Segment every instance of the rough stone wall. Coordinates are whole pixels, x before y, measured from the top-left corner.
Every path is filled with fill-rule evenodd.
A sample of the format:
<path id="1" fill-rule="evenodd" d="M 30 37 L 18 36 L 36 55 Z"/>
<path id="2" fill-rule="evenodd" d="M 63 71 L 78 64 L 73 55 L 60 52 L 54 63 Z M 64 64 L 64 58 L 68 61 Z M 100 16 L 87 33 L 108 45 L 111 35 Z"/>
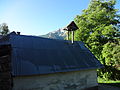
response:
<path id="1" fill-rule="evenodd" d="M 11 69 L 11 60 L 10 56 L 11 52 L 11 49 L 9 45 L 3 45 L 1 46 L 0 47 L 0 90 L 12 90 L 12 82 Z"/>
<path id="2" fill-rule="evenodd" d="M 84 70 L 82 71 L 77 71 L 71 72 L 61 73 L 49 74 L 45 75 L 33 76 L 15 77 L 13 79 L 13 84 L 14 82 L 13 90 L 80 90 L 85 88 L 94 87 L 92 86 L 97 86 L 97 75 L 96 70 Z"/>

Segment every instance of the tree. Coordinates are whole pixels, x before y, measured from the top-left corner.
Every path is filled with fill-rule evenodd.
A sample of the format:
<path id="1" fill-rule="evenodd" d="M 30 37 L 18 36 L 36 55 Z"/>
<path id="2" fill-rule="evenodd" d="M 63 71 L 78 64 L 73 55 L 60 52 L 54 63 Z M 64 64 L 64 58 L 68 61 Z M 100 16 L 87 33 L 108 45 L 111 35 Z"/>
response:
<path id="1" fill-rule="evenodd" d="M 113 66 L 117 67 L 120 63 L 120 43 L 116 44 L 111 42 L 106 43 L 103 47 L 102 54 L 105 59 L 105 61 L 106 65 Z"/>
<path id="2" fill-rule="evenodd" d="M 0 34 L 2 35 L 6 35 L 10 32 L 9 31 L 8 27 L 6 23 L 2 23 L 0 26 Z"/>
<path id="3" fill-rule="evenodd" d="M 87 9 L 83 10 L 83 11 L 82 15 L 77 15 L 75 19 L 74 20 L 80 29 L 75 32 L 75 40 L 79 40 L 84 42 L 86 45 L 98 59 L 99 60 L 100 60 L 102 64 L 110 66 L 116 66 L 116 64 L 120 64 L 120 60 L 119 58 L 120 52 L 119 54 L 120 46 L 119 42 L 120 36 L 120 16 L 118 13 L 117 15 L 118 9 L 115 9 L 116 0 L 91 0 L 91 1 Z"/>

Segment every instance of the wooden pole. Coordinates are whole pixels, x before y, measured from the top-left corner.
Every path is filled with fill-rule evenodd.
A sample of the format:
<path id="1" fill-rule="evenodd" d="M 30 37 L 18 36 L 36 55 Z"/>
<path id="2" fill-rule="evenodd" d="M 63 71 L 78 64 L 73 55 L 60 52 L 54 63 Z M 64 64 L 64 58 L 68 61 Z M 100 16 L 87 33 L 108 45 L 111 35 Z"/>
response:
<path id="1" fill-rule="evenodd" d="M 74 43 L 74 31 L 72 31 L 72 43 Z"/>
<path id="2" fill-rule="evenodd" d="M 66 33 L 68 33 L 67 38 L 68 41 L 69 39 L 69 31 Z"/>

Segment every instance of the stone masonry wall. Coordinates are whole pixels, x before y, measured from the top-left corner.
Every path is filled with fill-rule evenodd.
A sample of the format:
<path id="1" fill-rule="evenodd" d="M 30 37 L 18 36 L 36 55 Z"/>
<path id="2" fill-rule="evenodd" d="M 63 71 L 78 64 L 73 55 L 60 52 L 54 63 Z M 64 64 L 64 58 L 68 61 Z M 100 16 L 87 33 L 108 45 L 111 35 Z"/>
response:
<path id="1" fill-rule="evenodd" d="M 11 59 L 10 55 L 11 53 L 11 49 L 9 45 L 1 45 L 0 48 L 0 90 L 12 90 L 12 82 L 11 69 Z"/>
<path id="2" fill-rule="evenodd" d="M 15 77 L 13 79 L 13 84 L 14 82 L 13 90 L 80 90 L 85 88 L 94 87 L 92 86 L 97 86 L 97 75 L 96 70 L 84 70 L 82 71 L 77 71 L 71 72 L 61 73 L 49 74 L 45 75 L 33 76 Z"/>

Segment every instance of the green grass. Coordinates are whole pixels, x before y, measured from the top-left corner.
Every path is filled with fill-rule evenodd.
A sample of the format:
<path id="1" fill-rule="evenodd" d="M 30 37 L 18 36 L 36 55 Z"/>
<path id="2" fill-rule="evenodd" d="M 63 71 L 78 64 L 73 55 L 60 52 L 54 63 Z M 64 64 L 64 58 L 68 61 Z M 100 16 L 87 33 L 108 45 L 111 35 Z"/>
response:
<path id="1" fill-rule="evenodd" d="M 114 81 L 111 80 L 107 81 L 98 81 L 98 83 L 120 83 L 120 81 Z"/>
<path id="2" fill-rule="evenodd" d="M 119 81 L 108 80 L 105 80 L 101 78 L 98 78 L 98 83 L 120 83 L 120 79 Z"/>

